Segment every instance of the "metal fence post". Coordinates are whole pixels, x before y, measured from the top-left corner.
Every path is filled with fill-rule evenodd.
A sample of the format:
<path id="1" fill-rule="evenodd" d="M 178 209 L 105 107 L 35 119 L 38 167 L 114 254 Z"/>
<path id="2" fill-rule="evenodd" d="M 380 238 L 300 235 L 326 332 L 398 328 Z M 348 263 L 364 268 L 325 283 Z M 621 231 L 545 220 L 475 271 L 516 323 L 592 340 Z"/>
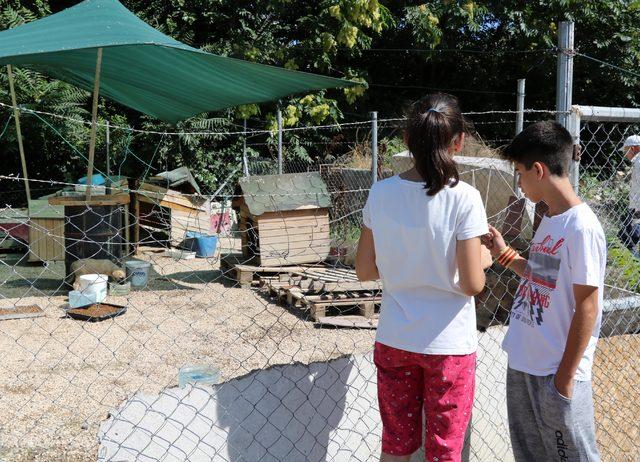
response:
<path id="1" fill-rule="evenodd" d="M 524 120 L 525 87 L 526 79 L 519 79 L 517 82 L 517 95 L 516 116 L 516 120 L 515 135 L 517 135 L 523 130 Z M 520 191 L 518 185 L 518 180 L 514 165 L 513 176 L 513 190 L 519 198 L 521 196 Z"/>
<path id="2" fill-rule="evenodd" d="M 247 153 L 246 135 L 247 131 L 247 119 L 245 118 L 243 122 L 243 173 L 245 177 L 249 177 L 249 171 Z"/>
<path id="3" fill-rule="evenodd" d="M 574 156 L 570 168 L 570 180 L 577 195 L 579 192 L 580 158 L 580 137 L 581 115 L 577 108 L 572 108 L 569 117 L 568 129 L 572 136 L 574 147 Z"/>
<path id="4" fill-rule="evenodd" d="M 282 114 L 280 108 L 278 108 L 277 113 L 278 140 L 278 174 L 283 174 L 283 164 L 282 141 Z"/>
<path id="5" fill-rule="evenodd" d="M 372 143 L 371 147 L 372 159 L 372 184 L 377 182 L 378 158 L 378 136 L 377 115 L 377 111 L 371 112 Z"/>
<path id="6" fill-rule="evenodd" d="M 573 65 L 574 43 L 574 22 L 563 21 L 559 23 L 558 40 L 557 74 L 556 93 L 556 109 L 557 113 L 556 120 L 566 128 L 569 120 L 569 113 L 572 103 Z"/>

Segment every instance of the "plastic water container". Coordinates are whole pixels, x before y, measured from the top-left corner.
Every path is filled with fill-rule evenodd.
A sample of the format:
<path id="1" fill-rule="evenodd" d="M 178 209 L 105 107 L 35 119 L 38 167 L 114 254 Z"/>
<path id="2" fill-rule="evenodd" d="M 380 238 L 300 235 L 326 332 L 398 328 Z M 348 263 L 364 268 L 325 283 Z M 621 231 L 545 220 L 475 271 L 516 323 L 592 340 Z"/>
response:
<path id="1" fill-rule="evenodd" d="M 188 249 L 195 252 L 197 257 L 202 258 L 213 257 L 215 254 L 218 238 L 214 235 L 207 235 L 195 232 L 188 231 L 185 236 L 184 246 Z"/>
<path id="2" fill-rule="evenodd" d="M 146 287 L 149 277 L 149 273 L 151 265 L 149 262 L 142 261 L 138 260 L 131 260 L 124 263 L 126 274 L 127 279 L 130 283 L 132 288 L 141 288 Z"/>
<path id="3" fill-rule="evenodd" d="M 107 296 L 107 288 L 108 276 L 101 274 L 87 274 L 79 276 L 79 291 L 83 294 L 87 295 L 94 294 L 95 296 L 96 302 L 101 302 L 105 300 Z"/>
<path id="4" fill-rule="evenodd" d="M 70 308 L 77 308 L 83 306 L 90 305 L 96 303 L 98 303 L 97 294 L 93 292 L 84 293 L 80 291 L 75 290 L 68 292 L 69 304 Z"/>
<path id="5" fill-rule="evenodd" d="M 131 285 L 130 282 L 121 283 L 115 282 L 110 282 L 109 285 L 109 292 L 108 292 L 110 296 L 125 296 L 129 294 L 131 289 Z"/>
<path id="6" fill-rule="evenodd" d="M 213 367 L 200 365 L 196 366 L 191 365 L 180 368 L 178 378 L 178 384 L 180 388 L 184 388 L 188 383 L 197 384 L 215 385 L 221 383 L 221 375 L 219 369 Z"/>

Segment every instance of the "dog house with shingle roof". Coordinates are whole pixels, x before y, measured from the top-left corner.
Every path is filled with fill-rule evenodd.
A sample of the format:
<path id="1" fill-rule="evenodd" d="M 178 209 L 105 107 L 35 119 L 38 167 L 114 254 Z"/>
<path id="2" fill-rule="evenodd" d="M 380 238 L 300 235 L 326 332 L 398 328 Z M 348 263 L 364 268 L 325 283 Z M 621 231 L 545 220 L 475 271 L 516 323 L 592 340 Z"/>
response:
<path id="1" fill-rule="evenodd" d="M 329 219 L 329 209 L 331 202 L 327 188 L 319 172 L 300 173 L 243 177 L 238 181 L 242 196 L 233 201 L 238 213 L 244 263 L 265 266 L 291 265 L 324 261 L 329 254 L 330 246 Z"/>

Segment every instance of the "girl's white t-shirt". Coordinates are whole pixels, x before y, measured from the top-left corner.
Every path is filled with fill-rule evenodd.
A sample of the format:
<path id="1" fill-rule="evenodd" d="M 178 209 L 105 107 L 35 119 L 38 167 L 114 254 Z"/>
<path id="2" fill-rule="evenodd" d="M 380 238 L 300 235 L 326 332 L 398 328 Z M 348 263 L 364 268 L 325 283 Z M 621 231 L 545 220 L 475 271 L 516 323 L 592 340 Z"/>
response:
<path id="1" fill-rule="evenodd" d="M 414 182 L 396 176 L 374 183 L 363 211 L 363 224 L 373 231 L 377 267 L 383 284 L 383 298 L 376 339 L 380 343 L 403 350 L 425 354 L 469 354 L 475 352 L 477 347 L 476 319 L 474 298 L 466 295 L 460 290 L 456 258 L 456 241 L 478 237 L 488 232 L 486 213 L 479 193 L 475 188 L 461 181 L 454 187 L 446 187 L 434 196 L 427 196 L 423 183 Z"/>

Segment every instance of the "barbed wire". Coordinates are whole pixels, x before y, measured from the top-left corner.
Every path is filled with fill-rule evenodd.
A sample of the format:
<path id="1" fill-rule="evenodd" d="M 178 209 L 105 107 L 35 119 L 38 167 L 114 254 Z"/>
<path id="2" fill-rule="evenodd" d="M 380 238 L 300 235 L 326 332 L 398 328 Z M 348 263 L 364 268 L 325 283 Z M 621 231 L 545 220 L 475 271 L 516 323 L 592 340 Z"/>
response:
<path id="1" fill-rule="evenodd" d="M 120 130 L 135 133 L 168 136 L 209 136 L 218 135 L 222 136 L 241 135 L 245 136 L 274 135 L 278 131 L 270 130 L 225 131 L 161 131 L 138 129 L 130 127 L 108 124 L 109 129 Z M 372 120 L 364 120 L 362 121 L 327 124 L 311 126 L 289 127 L 284 127 L 282 132 L 292 132 L 310 130 L 320 130 L 334 128 L 342 129 L 370 125 Z M 60 114 L 26 108 L 18 105 L 17 109 L 22 112 L 49 116 L 75 123 L 91 126 L 91 121 L 78 119 Z M 470 111 L 462 113 L 467 116 L 484 115 L 509 114 L 517 114 L 519 111 L 509 110 L 490 110 L 488 111 Z M 559 114 L 562 113 L 554 110 L 540 109 L 525 109 L 523 112 L 527 114 L 545 113 L 550 114 Z M 407 119 L 404 117 L 394 117 L 390 118 L 382 118 L 378 119 L 378 123 L 394 122 L 402 122 Z M 13 106 L 0 102 L 0 107 L 13 110 Z M 97 126 L 106 128 L 108 123 L 102 122 L 97 122 Z"/>

